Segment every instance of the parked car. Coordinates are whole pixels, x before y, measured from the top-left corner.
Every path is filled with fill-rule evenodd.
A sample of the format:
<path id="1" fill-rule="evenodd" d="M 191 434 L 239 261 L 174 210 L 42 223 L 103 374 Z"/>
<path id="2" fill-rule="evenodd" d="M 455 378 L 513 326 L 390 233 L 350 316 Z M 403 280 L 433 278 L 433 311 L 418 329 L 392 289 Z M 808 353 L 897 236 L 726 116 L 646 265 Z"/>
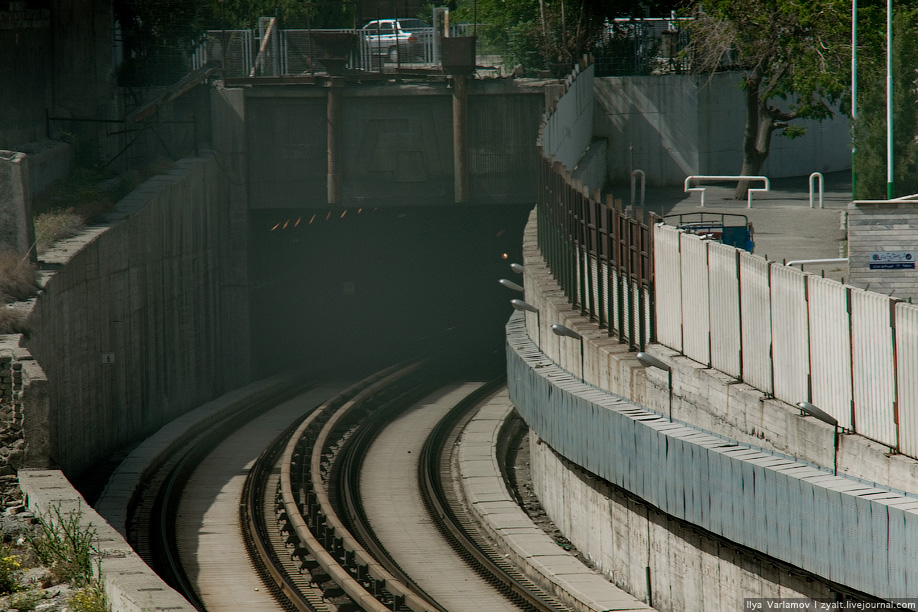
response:
<path id="1" fill-rule="evenodd" d="M 393 18 L 370 21 L 361 30 L 364 43 L 371 54 L 377 56 L 384 56 L 391 62 L 404 61 L 410 61 L 423 58 L 425 45 L 430 41 L 432 34 L 432 28 L 424 20 L 413 18 Z"/>

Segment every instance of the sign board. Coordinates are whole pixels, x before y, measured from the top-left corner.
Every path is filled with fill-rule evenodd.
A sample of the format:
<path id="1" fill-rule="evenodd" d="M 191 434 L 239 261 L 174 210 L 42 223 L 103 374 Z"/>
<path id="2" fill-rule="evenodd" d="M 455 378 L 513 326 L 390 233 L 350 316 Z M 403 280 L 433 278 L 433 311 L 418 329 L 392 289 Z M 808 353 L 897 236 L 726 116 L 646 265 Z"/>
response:
<path id="1" fill-rule="evenodd" d="M 869 269 L 874 270 L 915 269 L 915 252 L 894 251 L 896 252 L 871 252 L 869 259 Z"/>

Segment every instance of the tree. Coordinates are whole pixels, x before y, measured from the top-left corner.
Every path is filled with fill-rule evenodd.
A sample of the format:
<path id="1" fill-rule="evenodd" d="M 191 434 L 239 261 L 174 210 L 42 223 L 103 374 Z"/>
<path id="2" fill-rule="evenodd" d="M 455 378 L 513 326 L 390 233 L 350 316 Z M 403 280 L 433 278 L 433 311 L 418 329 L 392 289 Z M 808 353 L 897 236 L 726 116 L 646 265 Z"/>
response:
<path id="1" fill-rule="evenodd" d="M 885 199 L 887 194 L 886 53 L 886 19 L 885 6 L 868 6 L 859 9 L 858 111 L 853 130 L 855 149 L 855 198 L 860 199 Z M 918 191 L 918 80 L 913 59 L 918 55 L 918 11 L 913 0 L 911 7 L 897 6 L 895 11 L 893 41 L 894 181 L 897 194 L 912 194 Z"/>
<path id="2" fill-rule="evenodd" d="M 742 70 L 741 85 L 746 95 L 746 118 L 743 138 L 741 175 L 758 175 L 769 154 L 773 133 L 778 130 L 790 138 L 802 135 L 806 129 L 789 123 L 799 119 L 823 120 L 834 116 L 833 106 L 847 114 L 850 108 L 850 37 L 851 25 L 849 0 L 813 0 L 809 3 L 790 0 L 706 0 L 696 5 L 691 29 L 693 59 L 696 72 L 708 74 L 727 68 Z M 734 197 L 741 199 L 745 197 L 747 185 L 741 182 Z"/>
<path id="3" fill-rule="evenodd" d="M 465 0 L 458 3 L 456 18 L 470 22 L 476 18 L 480 26 L 479 33 L 484 43 L 500 50 L 507 64 L 519 64 L 527 71 L 547 70 L 555 67 L 569 69 L 577 59 L 593 50 L 605 31 L 608 19 L 621 16 L 643 15 L 651 6 L 654 11 L 669 11 L 677 0 L 655 0 L 649 3 L 632 0 L 616 3 L 584 0 Z"/>

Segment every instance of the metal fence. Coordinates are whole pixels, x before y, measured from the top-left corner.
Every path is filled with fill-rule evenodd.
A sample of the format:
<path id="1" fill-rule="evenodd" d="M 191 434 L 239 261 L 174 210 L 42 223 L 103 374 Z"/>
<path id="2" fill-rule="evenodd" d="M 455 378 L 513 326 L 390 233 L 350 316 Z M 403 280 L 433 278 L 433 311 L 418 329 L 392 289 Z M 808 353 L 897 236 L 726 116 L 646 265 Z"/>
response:
<path id="1" fill-rule="evenodd" d="M 630 217 L 607 196 L 604 202 L 597 190 L 591 198 L 561 164 L 542 158 L 540 167 L 537 209 L 538 221 L 538 244 L 543 257 L 571 303 L 632 349 L 642 350 L 654 336 L 652 312 L 653 289 L 651 232 L 648 225 Z"/>
<path id="2" fill-rule="evenodd" d="M 401 66 L 408 67 L 430 67 L 439 66 L 441 61 L 440 44 L 440 33 L 429 27 L 419 38 L 419 54 L 410 54 L 407 46 L 402 40 L 393 59 L 387 54 L 372 54 L 370 46 L 359 30 L 279 29 L 265 41 L 264 34 L 257 30 L 209 30 L 191 55 L 192 68 L 197 68 L 212 60 L 222 63 L 226 77 L 299 75 L 326 71 L 321 61 L 322 51 L 317 44 L 313 34 L 327 32 L 356 32 L 355 42 L 347 65 L 348 69 L 372 72 L 380 72 Z M 466 36 L 472 34 L 471 26 L 451 26 L 450 31 L 451 36 Z M 488 59 L 480 57 L 478 61 L 488 63 Z M 418 48 L 413 45 L 412 52 Z"/>
<path id="3" fill-rule="evenodd" d="M 800 271 L 727 246 L 710 242 L 662 224 L 654 226 L 654 263 L 657 282 L 655 300 L 659 342 L 699 362 L 722 371 L 793 406 L 802 401 L 810 402 L 838 420 L 840 426 L 912 457 L 918 457 L 918 307 L 892 297 L 866 291 Z"/>

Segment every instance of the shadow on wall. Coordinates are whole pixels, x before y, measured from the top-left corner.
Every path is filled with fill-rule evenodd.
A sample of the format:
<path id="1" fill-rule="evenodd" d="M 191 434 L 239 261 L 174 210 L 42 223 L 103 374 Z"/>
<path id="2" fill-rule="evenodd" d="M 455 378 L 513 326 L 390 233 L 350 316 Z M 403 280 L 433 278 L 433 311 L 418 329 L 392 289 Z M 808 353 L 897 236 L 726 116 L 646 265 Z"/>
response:
<path id="1" fill-rule="evenodd" d="M 411 207 L 370 210 L 304 211 L 283 209 L 253 213 L 250 220 L 251 317 L 254 370 L 257 378 L 297 362 L 318 371 L 348 375 L 366 372 L 401 360 L 432 353 L 445 358 L 450 370 L 477 375 L 497 375 L 504 370 L 504 324 L 512 311 L 510 300 L 517 295 L 498 284 L 498 278 L 514 276 L 508 264 L 520 261 L 523 228 L 531 206 L 448 206 L 440 207 Z"/>

